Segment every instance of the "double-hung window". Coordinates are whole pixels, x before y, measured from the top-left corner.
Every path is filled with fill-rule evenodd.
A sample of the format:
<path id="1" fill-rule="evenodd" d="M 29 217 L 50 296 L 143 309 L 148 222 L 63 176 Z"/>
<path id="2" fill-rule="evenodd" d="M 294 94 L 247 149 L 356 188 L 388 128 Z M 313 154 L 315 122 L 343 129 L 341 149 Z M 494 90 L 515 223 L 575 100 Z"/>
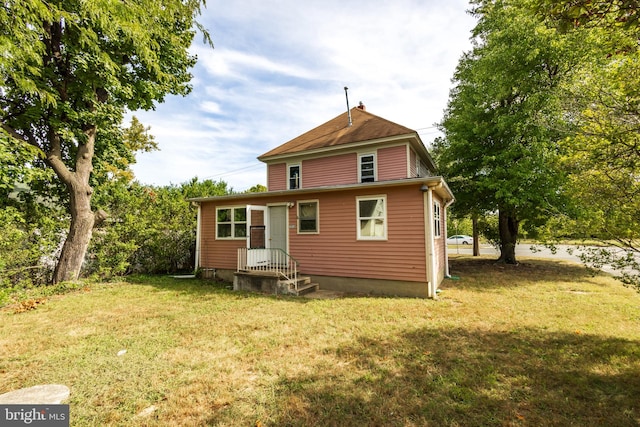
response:
<path id="1" fill-rule="evenodd" d="M 433 212 L 434 218 L 434 237 L 440 237 L 441 235 L 441 207 L 439 203 L 435 201 L 434 206 Z"/>
<path id="2" fill-rule="evenodd" d="M 297 203 L 298 207 L 298 233 L 319 233 L 318 214 L 318 201 L 300 201 Z"/>
<path id="3" fill-rule="evenodd" d="M 387 240 L 387 219 L 386 196 L 367 196 L 357 198 L 357 213 L 358 221 L 357 236 L 359 240 Z"/>
<path id="4" fill-rule="evenodd" d="M 235 239 L 246 238 L 247 234 L 247 224 L 246 207 L 221 207 L 216 209 L 217 226 L 216 227 L 216 239 Z"/>
<path id="5" fill-rule="evenodd" d="M 375 154 L 363 154 L 359 156 L 359 168 L 360 182 L 374 182 L 376 177 L 375 164 Z"/>
<path id="6" fill-rule="evenodd" d="M 301 188 L 301 169 L 300 164 L 288 165 L 288 189 L 297 189 Z"/>

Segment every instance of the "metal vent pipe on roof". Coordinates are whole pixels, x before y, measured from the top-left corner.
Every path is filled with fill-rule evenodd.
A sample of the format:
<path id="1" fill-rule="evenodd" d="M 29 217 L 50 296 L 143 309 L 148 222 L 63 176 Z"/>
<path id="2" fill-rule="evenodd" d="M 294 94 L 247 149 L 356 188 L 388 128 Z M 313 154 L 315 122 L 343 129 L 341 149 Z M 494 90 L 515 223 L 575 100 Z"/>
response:
<path id="1" fill-rule="evenodd" d="M 348 127 L 351 127 L 352 125 L 352 119 L 349 105 L 348 92 L 348 87 L 346 86 L 344 87 L 346 100 L 347 105 L 348 119 Z"/>

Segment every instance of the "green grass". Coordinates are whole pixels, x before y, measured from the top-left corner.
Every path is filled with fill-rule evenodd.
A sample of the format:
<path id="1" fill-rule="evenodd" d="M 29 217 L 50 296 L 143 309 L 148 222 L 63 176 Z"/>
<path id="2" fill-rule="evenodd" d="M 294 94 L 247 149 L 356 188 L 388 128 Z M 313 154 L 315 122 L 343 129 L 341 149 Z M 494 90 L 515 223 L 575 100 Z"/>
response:
<path id="1" fill-rule="evenodd" d="M 640 295 L 605 276 L 592 277 L 578 266 L 531 259 L 518 266 L 496 266 L 487 258 L 454 257 L 451 271 L 460 280 L 446 280 L 439 300 L 355 297 L 330 300 L 317 300 L 235 293 L 213 282 L 164 278 L 140 278 L 121 283 L 97 284 L 60 296 L 53 296 L 34 310 L 16 314 L 10 306 L 0 312 L 0 392 L 43 383 L 63 383 L 71 388 L 70 406 L 72 426 L 260 425 L 455 426 L 538 426 L 545 425 L 634 426 L 640 424 Z"/>

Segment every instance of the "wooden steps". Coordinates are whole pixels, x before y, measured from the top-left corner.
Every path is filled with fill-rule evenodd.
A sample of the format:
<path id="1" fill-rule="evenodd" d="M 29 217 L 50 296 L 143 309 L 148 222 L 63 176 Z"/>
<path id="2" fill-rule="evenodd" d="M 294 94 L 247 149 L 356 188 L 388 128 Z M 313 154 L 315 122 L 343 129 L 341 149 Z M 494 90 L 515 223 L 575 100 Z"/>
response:
<path id="1" fill-rule="evenodd" d="M 297 281 L 297 287 L 293 280 L 282 280 L 281 283 L 283 284 L 287 284 L 289 288 L 289 293 L 295 295 L 299 296 L 314 292 L 319 289 L 319 283 L 312 283 L 311 277 L 307 276 L 298 276 Z"/>

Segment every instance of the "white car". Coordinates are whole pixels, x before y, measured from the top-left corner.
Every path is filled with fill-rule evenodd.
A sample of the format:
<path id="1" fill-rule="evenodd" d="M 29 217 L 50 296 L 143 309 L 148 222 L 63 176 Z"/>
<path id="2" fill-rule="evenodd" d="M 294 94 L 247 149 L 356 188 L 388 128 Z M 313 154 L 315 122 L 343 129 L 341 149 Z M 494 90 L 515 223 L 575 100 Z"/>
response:
<path id="1" fill-rule="evenodd" d="M 472 245 L 473 243 L 473 239 L 471 236 L 463 235 L 455 235 L 448 238 L 447 239 L 447 244 L 460 245 L 458 244 L 468 245 Z"/>

